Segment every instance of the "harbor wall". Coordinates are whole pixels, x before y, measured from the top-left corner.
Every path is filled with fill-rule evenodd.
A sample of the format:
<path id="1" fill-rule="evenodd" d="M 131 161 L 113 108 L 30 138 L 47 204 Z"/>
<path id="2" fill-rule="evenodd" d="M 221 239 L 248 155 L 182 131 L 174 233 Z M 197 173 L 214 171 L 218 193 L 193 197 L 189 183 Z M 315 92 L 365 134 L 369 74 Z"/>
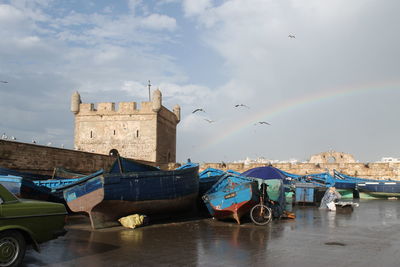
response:
<path id="1" fill-rule="evenodd" d="M 74 172 L 88 174 L 96 171 L 100 169 L 108 170 L 115 159 L 115 158 L 105 155 L 80 151 L 45 146 L 5 140 L 0 140 L 0 167 L 24 172 L 28 172 L 46 175 L 52 175 L 55 167 L 61 167 L 70 170 Z M 150 165 L 155 165 L 155 163 L 143 161 L 138 161 Z M 162 168 L 168 168 L 168 166 L 159 166 Z"/>
<path id="2" fill-rule="evenodd" d="M 324 172 L 329 171 L 332 175 L 334 170 L 336 170 L 347 175 L 372 179 L 385 179 L 400 180 L 400 163 L 276 163 L 272 164 L 252 163 L 248 164 L 240 163 L 205 163 L 200 166 L 200 171 L 210 167 L 227 171 L 229 169 L 239 172 L 243 172 L 253 168 L 267 166 L 272 166 L 287 172 L 294 174 L 304 175 Z"/>
<path id="3" fill-rule="evenodd" d="M 54 168 L 61 167 L 79 173 L 91 173 L 101 169 L 108 170 L 115 159 L 107 155 L 93 153 L 26 143 L 6 140 L 0 140 L 0 167 L 21 171 L 48 175 L 52 175 Z M 373 179 L 387 179 L 400 180 L 400 163 L 356 163 L 358 162 L 346 163 L 341 162 L 339 163 L 275 163 L 271 165 L 284 171 L 295 174 L 304 175 L 324 172 L 328 170 L 332 173 L 334 169 L 347 175 Z M 243 172 L 249 169 L 270 165 L 271 164 L 255 163 L 246 164 L 242 163 L 204 163 L 200 165 L 200 171 L 210 167 L 223 170 L 231 169 L 239 172 Z M 150 165 L 159 167 L 162 169 L 173 169 L 179 165 L 174 163 L 166 164 L 157 164 L 152 162 L 136 160 L 139 162 Z"/>

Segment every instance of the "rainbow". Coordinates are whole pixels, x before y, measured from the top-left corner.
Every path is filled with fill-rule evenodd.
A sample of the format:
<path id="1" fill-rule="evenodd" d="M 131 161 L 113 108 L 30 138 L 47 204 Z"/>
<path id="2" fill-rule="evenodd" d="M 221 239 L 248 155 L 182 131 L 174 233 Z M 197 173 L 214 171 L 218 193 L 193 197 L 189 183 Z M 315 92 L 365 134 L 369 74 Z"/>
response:
<path id="1" fill-rule="evenodd" d="M 207 139 L 205 143 L 199 147 L 199 151 L 203 151 L 220 143 L 226 139 L 237 134 L 247 128 L 252 126 L 259 121 L 270 120 L 280 114 L 290 111 L 295 110 L 307 105 L 327 100 L 354 95 L 379 91 L 400 90 L 400 82 L 391 82 L 384 82 L 371 84 L 367 84 L 337 88 L 320 91 L 316 93 L 307 95 L 297 98 L 289 99 L 262 110 L 242 120 L 230 125 L 229 127 L 225 128 L 223 132 L 218 133 Z"/>

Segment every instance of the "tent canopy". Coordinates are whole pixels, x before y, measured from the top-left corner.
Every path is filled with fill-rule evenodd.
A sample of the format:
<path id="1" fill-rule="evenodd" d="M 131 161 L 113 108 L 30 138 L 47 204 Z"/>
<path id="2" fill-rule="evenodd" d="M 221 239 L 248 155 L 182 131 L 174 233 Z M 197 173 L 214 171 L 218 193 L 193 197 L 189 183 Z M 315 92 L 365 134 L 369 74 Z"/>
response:
<path id="1" fill-rule="evenodd" d="M 285 182 L 287 178 L 280 170 L 274 167 L 270 166 L 266 166 L 264 167 L 259 167 L 251 169 L 248 170 L 242 173 L 243 176 L 256 178 L 265 179 L 263 180 L 272 179 L 280 179 L 284 181 Z"/>

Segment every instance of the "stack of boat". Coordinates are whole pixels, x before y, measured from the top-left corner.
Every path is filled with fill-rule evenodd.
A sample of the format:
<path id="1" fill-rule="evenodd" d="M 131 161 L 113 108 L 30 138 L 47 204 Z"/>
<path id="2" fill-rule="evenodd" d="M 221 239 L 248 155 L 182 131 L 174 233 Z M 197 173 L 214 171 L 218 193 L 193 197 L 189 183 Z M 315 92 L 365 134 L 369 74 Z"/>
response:
<path id="1" fill-rule="evenodd" d="M 109 172 L 101 170 L 89 175 L 83 175 L 75 174 L 69 177 L 54 176 L 51 180 L 35 174 L 23 173 L 0 168 L 0 182 L 12 192 L 20 197 L 61 202 L 65 203 L 72 212 L 86 212 L 89 216 L 93 228 L 100 228 L 118 225 L 118 218 L 136 213 L 154 216 L 161 214 L 179 212 L 192 209 L 196 205 L 199 195 L 203 199 L 211 215 L 216 218 L 223 219 L 231 218 L 240 223 L 243 216 L 247 214 L 252 207 L 259 202 L 259 185 L 267 184 L 270 199 L 284 206 L 285 198 L 289 199 L 294 185 L 300 183 L 310 183 L 320 187 L 328 187 L 335 186 L 344 197 L 353 197 L 355 192 L 359 192 L 360 198 L 383 197 L 400 197 L 400 182 L 387 180 L 374 180 L 348 176 L 335 170 L 333 176 L 327 172 L 315 174 L 303 175 L 291 174 L 270 166 L 251 169 L 241 174 L 231 170 L 225 171 L 209 168 L 198 174 L 199 164 L 188 163 L 174 170 L 164 171 L 159 168 L 139 163 L 135 161 L 117 157 Z"/>
<path id="2" fill-rule="evenodd" d="M 383 179 L 380 180 L 376 179 L 370 179 L 350 176 L 334 170 L 334 174 L 333 176 L 328 172 L 305 175 L 304 176 L 292 174 L 281 171 L 284 175 L 291 178 L 292 183 L 293 182 L 312 183 L 318 186 L 328 187 L 335 186 L 342 196 L 342 198 L 357 198 L 366 199 L 379 198 L 396 197 L 400 196 L 400 181 L 395 181 Z"/>
<path id="3" fill-rule="evenodd" d="M 72 179 L 33 180 L 18 176 L 0 175 L 0 182 L 21 197 L 65 202 L 72 212 L 86 212 L 89 216 L 93 228 L 101 228 L 119 225 L 118 218 L 132 214 L 138 214 L 155 215 L 186 211 L 195 205 L 198 194 L 199 185 L 198 176 L 198 164 L 187 163 L 183 166 L 171 171 L 163 171 L 158 168 L 138 163 L 134 161 L 118 157 L 108 173 L 101 170 L 90 175 Z"/>

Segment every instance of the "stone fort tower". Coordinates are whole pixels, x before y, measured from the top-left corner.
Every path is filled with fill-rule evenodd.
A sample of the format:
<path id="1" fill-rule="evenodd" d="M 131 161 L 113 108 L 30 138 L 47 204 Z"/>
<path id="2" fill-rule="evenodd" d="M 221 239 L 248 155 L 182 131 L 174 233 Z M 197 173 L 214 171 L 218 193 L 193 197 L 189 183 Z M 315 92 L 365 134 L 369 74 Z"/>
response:
<path id="1" fill-rule="evenodd" d="M 159 163 L 168 163 L 176 161 L 176 127 L 180 120 L 180 106 L 176 105 L 173 109 L 173 113 L 162 105 L 162 96 L 160 90 L 154 90 L 151 102 L 142 102 L 139 110 L 136 102 L 120 102 L 116 108 L 115 103 L 82 103 L 79 93 L 75 92 L 72 96 L 71 101 L 71 110 L 75 116 L 75 124 L 74 141 L 75 149 L 83 151 L 92 152 L 102 154 L 109 154 L 111 150 L 116 149 L 121 156 L 140 160 L 144 160 Z"/>

